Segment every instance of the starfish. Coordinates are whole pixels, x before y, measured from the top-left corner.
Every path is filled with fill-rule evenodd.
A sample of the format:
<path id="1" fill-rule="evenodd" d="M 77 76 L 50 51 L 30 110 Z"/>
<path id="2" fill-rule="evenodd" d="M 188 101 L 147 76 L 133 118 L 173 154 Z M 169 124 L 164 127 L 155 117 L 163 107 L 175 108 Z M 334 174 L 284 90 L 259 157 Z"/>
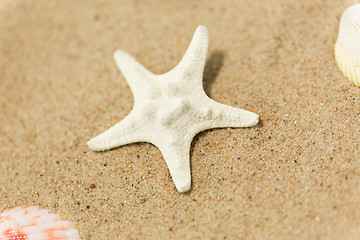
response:
<path id="1" fill-rule="evenodd" d="M 219 103 L 209 98 L 204 91 L 202 83 L 208 45 L 208 32 L 206 27 L 200 25 L 196 30 L 192 40 L 183 58 L 177 66 L 165 74 L 156 75 L 149 71 L 126 52 L 118 50 L 113 54 L 117 65 L 129 84 L 134 96 L 134 107 L 128 116 L 101 134 L 88 141 L 88 146 L 95 151 L 102 151 L 112 149 L 124 145 L 137 142 L 150 142 L 159 148 L 166 162 L 176 187 L 181 192 L 187 192 L 191 186 L 190 159 L 190 148 L 193 137 L 198 133 L 207 129 L 229 127 L 251 127 L 257 125 L 260 116 L 251 112 Z"/>

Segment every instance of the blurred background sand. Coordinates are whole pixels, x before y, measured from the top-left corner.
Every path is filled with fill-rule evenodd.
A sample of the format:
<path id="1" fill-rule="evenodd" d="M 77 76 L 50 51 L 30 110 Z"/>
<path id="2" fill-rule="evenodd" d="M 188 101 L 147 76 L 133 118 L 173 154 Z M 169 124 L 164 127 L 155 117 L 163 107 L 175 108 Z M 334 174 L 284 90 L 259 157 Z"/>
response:
<path id="1" fill-rule="evenodd" d="M 288 0 L 157 1 L 85 0 L 70 1 L 26 0 L 0 1 L 0 211 L 17 206 L 39 205 L 61 215 L 63 219 L 71 221 L 84 239 L 357 239 L 360 233 L 360 165 L 359 160 L 360 90 L 346 80 L 336 66 L 333 51 L 340 16 L 344 9 L 357 1 L 319 0 L 292 1 Z M 245 129 L 216 129 L 199 133 L 193 141 L 191 150 L 192 188 L 188 194 L 177 193 L 161 153 L 149 143 L 132 144 L 101 153 L 91 151 L 85 143 L 126 116 L 133 106 L 133 98 L 129 87 L 113 61 L 113 52 L 117 49 L 124 49 L 155 73 L 163 73 L 174 67 L 184 54 L 196 28 L 200 24 L 208 27 L 210 36 L 209 54 L 204 76 L 204 86 L 208 95 L 216 101 L 255 112 L 261 116 L 261 123 L 256 127 Z"/>

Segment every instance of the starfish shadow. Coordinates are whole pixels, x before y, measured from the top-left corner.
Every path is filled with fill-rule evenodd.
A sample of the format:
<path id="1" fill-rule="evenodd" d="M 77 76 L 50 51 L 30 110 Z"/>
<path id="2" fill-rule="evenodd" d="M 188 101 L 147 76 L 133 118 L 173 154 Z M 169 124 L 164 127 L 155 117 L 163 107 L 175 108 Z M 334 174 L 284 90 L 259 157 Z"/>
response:
<path id="1" fill-rule="evenodd" d="M 256 126 L 253 127 L 256 128 L 262 128 L 264 125 L 264 123 L 262 119 L 260 117 L 259 122 Z"/>
<path id="2" fill-rule="evenodd" d="M 216 50 L 212 52 L 210 56 L 206 62 L 204 71 L 203 76 L 203 87 L 206 94 L 210 97 L 211 93 L 211 89 L 212 85 L 217 77 L 223 65 L 224 57 L 224 52 L 220 50 Z"/>

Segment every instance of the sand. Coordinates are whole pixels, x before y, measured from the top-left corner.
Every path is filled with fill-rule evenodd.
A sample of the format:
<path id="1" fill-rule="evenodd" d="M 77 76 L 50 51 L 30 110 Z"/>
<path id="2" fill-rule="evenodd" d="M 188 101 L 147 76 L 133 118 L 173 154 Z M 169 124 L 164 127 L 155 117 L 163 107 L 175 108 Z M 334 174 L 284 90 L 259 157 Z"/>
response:
<path id="1" fill-rule="evenodd" d="M 37 205 L 48 209 L 73 223 L 83 239 L 358 239 L 360 232 L 360 165 L 359 161 L 360 89 L 352 85 L 338 69 L 334 59 L 333 47 L 337 36 L 339 19 L 343 9 L 357 1 L 321 0 L 288 1 L 283 0 L 161 1 L 79 0 L 75 1 L 53 0 L 0 0 L 0 51 L 0 211 L 13 207 Z M 106 152 L 94 152 L 87 147 L 86 142 L 126 116 L 133 106 L 133 97 L 129 87 L 113 61 L 113 51 L 123 48 L 156 74 L 164 73 L 176 65 L 183 55 L 196 28 L 200 24 L 208 26 L 210 38 L 209 54 L 204 76 L 204 84 L 207 94 L 216 101 L 255 112 L 261 116 L 261 122 L 257 127 L 234 129 L 230 128 L 209 130 L 199 134 L 194 138 L 191 149 L 192 189 L 188 194 L 179 193 L 175 188 L 162 155 L 156 147 L 148 143 L 131 144 Z"/>

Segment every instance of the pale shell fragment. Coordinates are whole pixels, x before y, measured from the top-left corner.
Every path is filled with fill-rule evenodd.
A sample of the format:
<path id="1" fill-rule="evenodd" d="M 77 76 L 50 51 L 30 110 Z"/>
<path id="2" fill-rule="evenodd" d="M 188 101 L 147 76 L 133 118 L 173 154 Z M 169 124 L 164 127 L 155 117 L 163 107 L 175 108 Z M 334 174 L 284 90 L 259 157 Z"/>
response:
<path id="1" fill-rule="evenodd" d="M 340 69 L 347 78 L 351 81 L 357 86 L 360 86 L 360 4 L 354 4 L 346 9 L 343 13 L 340 20 L 338 37 L 334 47 L 335 53 L 335 58 L 338 65 Z"/>
<path id="2" fill-rule="evenodd" d="M 73 229 L 70 223 L 66 221 L 62 221 L 59 216 L 48 212 L 48 210 L 41 210 L 37 207 L 30 207 L 26 208 L 20 207 L 16 207 L 0 213 L 0 240 L 71 240 L 81 240 L 77 230 Z"/>

